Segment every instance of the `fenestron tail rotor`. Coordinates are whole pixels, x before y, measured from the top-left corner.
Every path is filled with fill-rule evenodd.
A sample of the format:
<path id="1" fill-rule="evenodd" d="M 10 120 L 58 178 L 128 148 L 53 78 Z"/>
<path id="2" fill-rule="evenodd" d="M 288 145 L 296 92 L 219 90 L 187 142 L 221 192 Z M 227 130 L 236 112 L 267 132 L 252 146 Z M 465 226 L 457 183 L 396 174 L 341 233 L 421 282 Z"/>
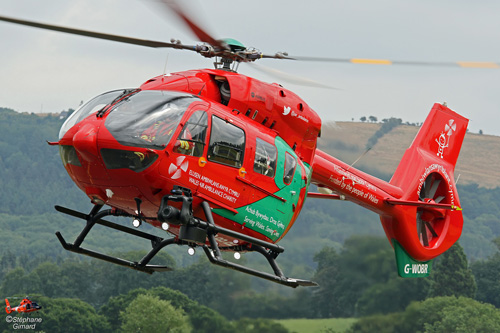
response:
<path id="1" fill-rule="evenodd" d="M 421 244 L 425 247 L 430 247 L 439 236 L 442 229 L 441 221 L 443 223 L 446 212 L 442 209 L 429 207 L 418 207 L 416 217 L 417 225 L 417 231 Z M 447 197 L 443 194 L 446 194 L 445 183 L 439 173 L 432 173 L 427 176 L 422 185 L 419 195 L 419 201 L 427 203 L 444 203 L 443 201 Z"/>

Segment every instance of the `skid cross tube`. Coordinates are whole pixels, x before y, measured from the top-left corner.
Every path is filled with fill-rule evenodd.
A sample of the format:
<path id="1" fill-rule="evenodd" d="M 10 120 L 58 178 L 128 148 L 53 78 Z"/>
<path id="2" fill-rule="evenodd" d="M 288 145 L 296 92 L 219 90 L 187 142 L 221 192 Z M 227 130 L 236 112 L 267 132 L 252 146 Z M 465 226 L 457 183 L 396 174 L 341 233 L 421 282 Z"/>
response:
<path id="1" fill-rule="evenodd" d="M 100 217 L 96 217 L 94 220 L 94 218 L 102 207 L 102 205 L 95 205 L 92 209 L 89 215 L 86 216 L 85 219 L 88 222 L 77 238 L 74 243 L 74 247 L 79 247 L 95 223 Z M 104 216 L 108 214 L 105 213 L 101 212 L 100 216 Z"/>
<path id="2" fill-rule="evenodd" d="M 112 263 L 127 267 L 150 274 L 156 271 L 168 271 L 173 269 L 166 266 L 154 265 L 149 265 L 150 260 L 164 247 L 179 242 L 174 238 L 164 239 L 160 237 L 156 236 L 101 219 L 101 217 L 112 215 L 121 215 L 109 210 L 98 212 L 102 206 L 95 206 L 89 215 L 59 206 L 55 206 L 56 210 L 65 214 L 82 219 L 88 222 L 77 238 L 74 244 L 67 243 L 60 231 L 56 232 L 56 236 L 65 250 L 85 255 Z M 152 249 L 138 262 L 128 260 L 108 255 L 95 251 L 84 248 L 80 246 L 89 232 L 95 224 L 98 224 L 136 236 L 147 239 L 151 241 Z"/>
<path id="3" fill-rule="evenodd" d="M 208 222 L 196 221 L 201 225 L 207 229 L 207 235 L 212 253 L 207 245 L 203 245 L 203 249 L 210 262 L 216 265 L 233 269 L 245 273 L 261 278 L 284 285 L 295 288 L 299 286 L 318 286 L 315 282 L 306 280 L 287 278 L 282 272 L 275 260 L 279 253 L 283 252 L 285 249 L 277 245 L 260 240 L 243 234 L 219 227 L 215 225 L 209 204 L 205 201 L 201 204 Z M 267 260 L 274 272 L 274 275 L 234 263 L 223 259 L 215 237 L 216 233 L 221 233 L 242 240 L 246 241 L 252 244 L 250 249 L 261 253 Z M 263 246 L 271 249 L 268 253 Z"/>
<path id="4" fill-rule="evenodd" d="M 213 254 L 207 245 L 202 246 L 207 257 L 211 263 L 220 266 L 233 269 L 241 272 L 261 278 L 287 286 L 295 288 L 299 286 L 319 286 L 315 282 L 307 280 L 289 278 L 283 275 L 274 259 L 270 256 L 265 256 L 268 260 L 276 274 L 273 274 L 260 271 L 225 260 L 221 256 L 213 234 L 209 233 L 208 237 L 214 239 L 210 241 Z M 267 252 L 263 248 L 257 245 L 253 245 L 252 248 L 260 248 L 263 252 Z M 259 249 L 258 252 L 263 253 Z"/>

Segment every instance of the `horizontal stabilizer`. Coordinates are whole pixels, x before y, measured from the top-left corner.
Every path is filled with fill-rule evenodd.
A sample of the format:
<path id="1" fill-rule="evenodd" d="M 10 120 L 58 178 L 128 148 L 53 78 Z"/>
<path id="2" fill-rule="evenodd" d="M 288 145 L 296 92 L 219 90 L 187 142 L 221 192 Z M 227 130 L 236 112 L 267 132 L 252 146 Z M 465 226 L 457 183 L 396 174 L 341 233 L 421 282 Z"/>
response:
<path id="1" fill-rule="evenodd" d="M 411 206 L 419 207 L 438 208 L 452 210 L 463 210 L 460 207 L 449 204 L 431 203 L 433 202 L 415 201 L 404 200 L 392 199 L 386 199 L 385 202 L 392 205 L 396 205 Z"/>

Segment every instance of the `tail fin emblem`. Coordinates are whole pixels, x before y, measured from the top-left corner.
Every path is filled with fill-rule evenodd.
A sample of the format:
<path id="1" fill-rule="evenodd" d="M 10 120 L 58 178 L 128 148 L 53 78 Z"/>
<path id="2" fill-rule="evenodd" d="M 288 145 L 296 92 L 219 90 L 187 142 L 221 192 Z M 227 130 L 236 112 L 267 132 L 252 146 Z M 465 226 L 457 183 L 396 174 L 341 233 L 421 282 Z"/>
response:
<path id="1" fill-rule="evenodd" d="M 454 120 L 452 119 L 450 119 L 448 124 L 445 125 L 445 132 L 447 132 L 447 136 L 451 136 L 456 129 L 456 124 L 454 124 Z"/>
<path id="2" fill-rule="evenodd" d="M 444 130 L 436 140 L 435 140 L 438 144 L 438 149 L 437 156 L 443 158 L 444 149 L 448 147 L 450 138 L 454 131 L 456 131 L 456 124 L 455 124 L 453 119 L 450 119 L 448 123 L 446 124 L 445 125 Z"/>

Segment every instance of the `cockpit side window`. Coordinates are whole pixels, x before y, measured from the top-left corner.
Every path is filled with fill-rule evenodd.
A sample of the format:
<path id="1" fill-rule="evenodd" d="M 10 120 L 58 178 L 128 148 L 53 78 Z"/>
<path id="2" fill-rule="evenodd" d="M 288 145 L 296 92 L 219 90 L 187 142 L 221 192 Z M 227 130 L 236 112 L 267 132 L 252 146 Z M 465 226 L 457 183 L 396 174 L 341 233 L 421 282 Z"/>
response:
<path id="1" fill-rule="evenodd" d="M 195 111 L 184 126 L 181 133 L 178 137 L 174 147 L 175 152 L 187 155 L 198 157 L 202 156 L 204 150 L 208 123 L 208 117 L 206 111 Z"/>
<path id="2" fill-rule="evenodd" d="M 288 185 L 291 183 L 296 167 L 297 162 L 295 158 L 287 152 L 286 154 L 285 161 L 284 176 L 283 180 L 286 185 Z"/>
<path id="3" fill-rule="evenodd" d="M 256 150 L 254 164 L 254 171 L 263 175 L 273 178 L 275 174 L 276 163 L 277 151 L 275 146 L 257 137 L 256 146 Z"/>
<path id="4" fill-rule="evenodd" d="M 240 128 L 223 120 L 213 115 L 212 120 L 212 125 L 207 160 L 230 166 L 240 168 L 243 163 L 245 148 L 245 132 Z"/>
<path id="5" fill-rule="evenodd" d="M 68 130 L 76 124 L 83 120 L 88 116 L 102 109 L 108 105 L 113 101 L 119 96 L 123 94 L 127 90 L 115 90 L 100 95 L 92 99 L 78 108 L 78 109 L 71 114 L 62 126 L 59 133 L 59 139 L 61 139 Z"/>

